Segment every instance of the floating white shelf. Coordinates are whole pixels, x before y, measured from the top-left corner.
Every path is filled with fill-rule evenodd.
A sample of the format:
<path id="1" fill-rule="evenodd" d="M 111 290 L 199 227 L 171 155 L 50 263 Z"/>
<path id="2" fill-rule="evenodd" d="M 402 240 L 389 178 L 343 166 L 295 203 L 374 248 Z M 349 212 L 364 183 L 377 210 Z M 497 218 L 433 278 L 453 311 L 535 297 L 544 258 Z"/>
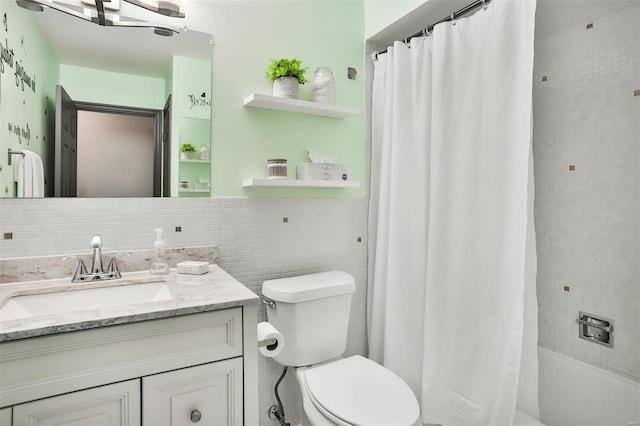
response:
<path id="1" fill-rule="evenodd" d="M 209 193 L 210 191 L 210 189 L 186 189 L 182 188 L 184 189 L 179 189 L 179 192 L 184 193 Z"/>
<path id="2" fill-rule="evenodd" d="M 254 93 L 244 99 L 243 106 L 276 110 L 320 116 L 336 118 L 342 118 L 357 115 L 361 112 L 355 108 L 332 105 L 302 100 L 279 97 Z"/>
<path id="3" fill-rule="evenodd" d="M 188 159 L 180 159 L 179 161 L 182 163 L 195 163 L 210 164 L 210 160 L 189 159 Z"/>
<path id="4" fill-rule="evenodd" d="M 264 178 L 262 179 L 252 178 L 243 180 L 242 185 L 244 187 L 278 187 L 301 188 L 351 188 L 360 187 L 360 182 L 356 181 L 319 180 L 308 180 L 286 179 L 268 179 Z"/>

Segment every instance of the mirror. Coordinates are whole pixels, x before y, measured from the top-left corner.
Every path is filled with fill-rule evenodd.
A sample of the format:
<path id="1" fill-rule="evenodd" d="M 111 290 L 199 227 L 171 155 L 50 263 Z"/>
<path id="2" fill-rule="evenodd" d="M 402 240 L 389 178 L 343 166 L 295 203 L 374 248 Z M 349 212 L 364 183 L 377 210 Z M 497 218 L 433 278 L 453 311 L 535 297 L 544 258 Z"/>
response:
<path id="1" fill-rule="evenodd" d="M 120 1 L 121 13 L 139 20 L 166 23 L 180 30 L 172 38 L 156 34 L 152 28 L 134 28 L 101 26 L 49 8 L 37 13 L 24 9 L 12 1 L 0 1 L 1 32 L 0 137 L 0 198 L 14 198 L 19 194 L 15 164 L 23 163 L 21 150 L 32 151 L 41 157 L 44 168 L 44 195 L 102 197 L 176 196 L 209 196 L 210 165 L 207 155 L 202 161 L 198 156 L 199 149 L 210 153 L 211 77 L 212 35 L 186 29 L 184 19 L 168 18 Z M 62 102 L 55 95 L 62 89 L 80 110 L 71 118 L 56 118 Z M 60 181 L 72 168 L 81 191 L 62 191 Z M 56 134 L 64 130 L 80 137 L 77 146 L 56 144 Z M 83 116 L 96 120 L 96 113 L 109 118 L 98 138 L 90 130 L 99 128 L 97 124 L 88 124 Z M 194 145 L 197 150 L 195 159 L 180 160 L 180 146 L 187 143 Z M 135 136 L 123 131 L 131 126 L 132 118 L 147 119 Z M 105 183 L 116 174 L 125 180 L 106 189 Z M 61 145 L 75 156 L 73 162 L 67 162 Z M 105 133 L 111 127 L 120 130 L 119 134 L 109 135 Z M 125 124 L 112 124 L 120 118 L 130 120 Z M 99 191 L 85 189 L 91 181 Z M 128 170 L 136 171 L 131 177 L 123 177 Z M 141 187 L 140 191 L 130 191 L 135 186 Z M 133 147 L 133 143 L 150 147 Z M 93 147 L 100 139 L 100 148 Z M 92 156 L 96 163 L 87 163 Z M 106 170 L 111 165 L 116 171 Z M 81 0 L 64 0 L 69 3 Z"/>

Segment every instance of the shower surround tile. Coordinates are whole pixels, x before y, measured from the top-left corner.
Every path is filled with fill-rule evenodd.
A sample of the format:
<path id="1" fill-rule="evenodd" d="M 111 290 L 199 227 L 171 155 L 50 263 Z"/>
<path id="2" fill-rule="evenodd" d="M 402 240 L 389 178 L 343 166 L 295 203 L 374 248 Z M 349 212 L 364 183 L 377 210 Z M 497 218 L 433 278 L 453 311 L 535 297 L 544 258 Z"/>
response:
<path id="1" fill-rule="evenodd" d="M 536 37 L 534 75 L 534 150 L 536 189 L 535 213 L 538 253 L 539 342 L 541 346 L 636 381 L 640 381 L 640 221 L 640 98 L 633 96 L 640 83 L 640 3 L 635 1 L 610 3 L 597 13 L 579 17 L 556 28 L 547 28 Z M 615 320 L 615 347 L 611 349 L 579 339 L 576 319 L 580 310 Z"/>

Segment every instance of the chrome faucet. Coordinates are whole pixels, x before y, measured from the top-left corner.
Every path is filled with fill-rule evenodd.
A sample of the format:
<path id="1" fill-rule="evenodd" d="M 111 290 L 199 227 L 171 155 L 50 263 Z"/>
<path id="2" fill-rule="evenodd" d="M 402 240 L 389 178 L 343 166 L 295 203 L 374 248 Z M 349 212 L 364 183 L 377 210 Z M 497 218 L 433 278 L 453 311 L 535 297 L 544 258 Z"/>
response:
<path id="1" fill-rule="evenodd" d="M 102 253 L 101 255 L 102 242 L 100 236 L 93 236 L 89 246 L 93 249 L 93 258 L 91 270 L 91 274 L 103 274 L 104 272 L 102 264 Z"/>
<path id="2" fill-rule="evenodd" d="M 117 257 L 124 255 L 131 255 L 131 253 L 122 253 L 113 255 L 109 263 L 106 272 L 103 268 L 102 255 L 101 251 L 102 243 L 100 236 L 93 236 L 90 243 L 90 247 L 93 248 L 93 257 L 91 269 L 88 270 L 83 260 L 79 257 L 78 258 L 79 262 L 71 282 L 82 282 L 117 279 L 122 277 L 117 264 Z"/>

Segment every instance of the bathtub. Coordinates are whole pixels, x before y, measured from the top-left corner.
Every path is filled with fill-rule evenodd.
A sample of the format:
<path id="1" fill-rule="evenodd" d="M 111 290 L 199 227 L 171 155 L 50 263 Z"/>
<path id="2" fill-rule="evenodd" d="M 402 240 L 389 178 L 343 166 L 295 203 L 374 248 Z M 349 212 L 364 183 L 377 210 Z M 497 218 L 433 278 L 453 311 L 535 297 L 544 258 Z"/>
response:
<path id="1" fill-rule="evenodd" d="M 541 420 L 546 426 L 640 426 L 640 384 L 543 348 L 539 348 L 539 400 Z"/>

